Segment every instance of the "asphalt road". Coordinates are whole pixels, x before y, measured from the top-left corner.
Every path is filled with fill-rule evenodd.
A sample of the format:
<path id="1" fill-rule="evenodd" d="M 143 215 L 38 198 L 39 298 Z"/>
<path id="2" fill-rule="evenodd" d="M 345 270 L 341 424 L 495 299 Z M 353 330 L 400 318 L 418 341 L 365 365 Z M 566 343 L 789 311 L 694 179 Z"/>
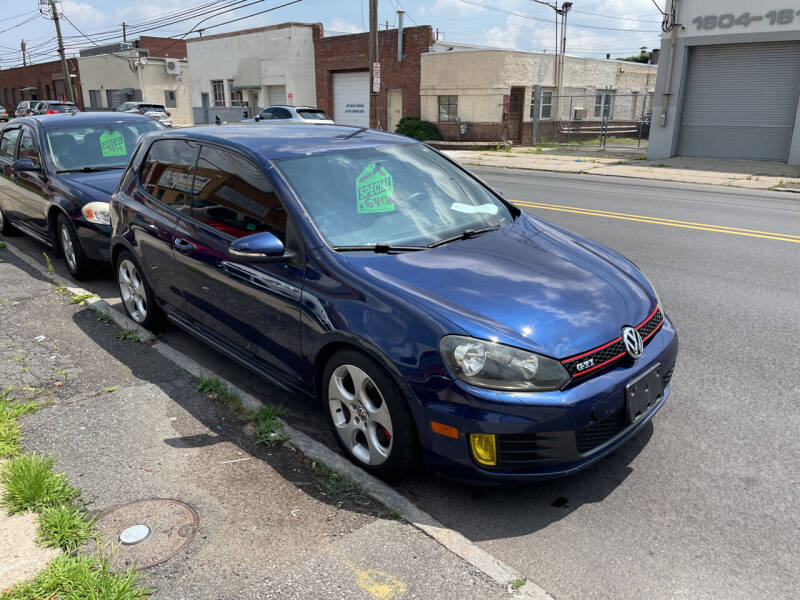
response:
<path id="1" fill-rule="evenodd" d="M 626 255 L 649 275 L 679 332 L 681 347 L 670 401 L 638 437 L 607 459 L 578 475 L 523 488 L 475 489 L 419 473 L 398 486 L 425 510 L 531 578 L 559 599 L 608 598 L 791 598 L 800 590 L 800 513 L 797 505 L 800 486 L 800 384 L 796 376 L 800 354 L 800 242 L 800 206 L 800 195 L 595 176 L 478 168 L 474 170 L 509 198 L 534 204 L 522 208 L 611 246 Z M 174 328 L 161 338 L 265 400 L 286 402 L 291 423 L 333 444 L 321 416 L 308 402 L 290 398 Z M 116 290 L 112 282 L 99 278 L 82 285 L 116 303 Z M 19 237 L 14 243 L 40 259 L 42 247 L 31 240 Z"/>

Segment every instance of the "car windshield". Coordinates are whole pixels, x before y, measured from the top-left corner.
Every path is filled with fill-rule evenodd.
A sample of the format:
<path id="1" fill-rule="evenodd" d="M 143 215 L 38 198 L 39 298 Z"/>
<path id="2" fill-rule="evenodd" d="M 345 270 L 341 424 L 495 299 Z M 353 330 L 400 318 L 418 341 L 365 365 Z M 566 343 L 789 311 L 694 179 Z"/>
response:
<path id="1" fill-rule="evenodd" d="M 422 144 L 405 144 L 354 149 L 293 158 L 280 159 L 275 162 L 298 196 L 319 229 L 333 247 L 369 247 L 378 244 L 401 246 L 428 246 L 471 231 L 502 227 L 514 220 L 510 209 L 492 193 L 467 174 L 434 151 Z"/>
<path id="2" fill-rule="evenodd" d="M 49 128 L 45 131 L 46 151 L 57 171 L 62 172 L 66 171 L 97 170 L 123 168 L 127 165 L 129 157 L 141 135 L 147 132 L 165 128 L 155 120 L 145 119 L 143 121 L 113 122 L 80 126 Z"/>
<path id="3" fill-rule="evenodd" d="M 309 120 L 330 120 L 328 116 L 322 110 L 316 109 L 298 109 L 297 111 L 298 115 L 304 119 Z"/>

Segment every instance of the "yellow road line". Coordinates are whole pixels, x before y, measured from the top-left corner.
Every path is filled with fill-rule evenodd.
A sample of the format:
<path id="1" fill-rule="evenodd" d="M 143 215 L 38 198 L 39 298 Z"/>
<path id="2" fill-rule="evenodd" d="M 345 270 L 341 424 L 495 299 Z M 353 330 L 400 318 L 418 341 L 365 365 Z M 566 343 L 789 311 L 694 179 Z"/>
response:
<path id="1" fill-rule="evenodd" d="M 776 233 L 756 230 L 678 220 L 591 209 L 536 202 L 514 200 L 513 202 L 520 206 L 578 214 L 661 225 L 666 226 L 736 235 L 796 243 L 800 243 L 800 235 Z"/>

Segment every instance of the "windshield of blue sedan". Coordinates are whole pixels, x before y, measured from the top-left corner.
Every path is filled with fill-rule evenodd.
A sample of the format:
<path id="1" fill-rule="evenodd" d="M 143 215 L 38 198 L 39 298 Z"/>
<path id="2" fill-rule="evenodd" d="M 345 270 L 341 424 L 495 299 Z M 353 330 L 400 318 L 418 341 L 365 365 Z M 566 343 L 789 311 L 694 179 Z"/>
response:
<path id="1" fill-rule="evenodd" d="M 48 128 L 45 133 L 46 151 L 56 170 L 60 172 L 86 170 L 97 170 L 122 168 L 126 166 L 140 136 L 147 132 L 165 128 L 155 120 L 147 119 L 142 121 L 114 122 L 70 127 Z"/>
<path id="2" fill-rule="evenodd" d="M 289 182 L 319 229 L 333 247 L 368 246 L 383 244 L 399 246 L 427 246 L 466 232 L 502 227 L 513 220 L 512 213 L 506 205 L 469 175 L 423 144 L 408 144 L 364 148 L 277 160 L 276 164 Z"/>

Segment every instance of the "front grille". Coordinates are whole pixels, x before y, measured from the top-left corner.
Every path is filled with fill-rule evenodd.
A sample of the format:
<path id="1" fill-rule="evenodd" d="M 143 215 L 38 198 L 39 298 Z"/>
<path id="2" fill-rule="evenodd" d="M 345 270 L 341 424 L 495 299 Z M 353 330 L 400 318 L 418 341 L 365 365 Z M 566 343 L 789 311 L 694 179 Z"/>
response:
<path id="1" fill-rule="evenodd" d="M 561 361 L 569 373 L 573 378 L 595 372 L 602 367 L 607 366 L 626 355 L 624 344 L 620 337 L 593 350 Z M 660 308 L 656 307 L 655 311 L 644 321 L 636 327 L 642 337 L 646 345 L 663 323 L 664 318 Z"/>
<path id="2" fill-rule="evenodd" d="M 664 375 L 662 379 L 664 390 L 668 386 L 671 380 L 673 373 L 674 369 L 674 365 L 668 369 Z"/>
<path id="3" fill-rule="evenodd" d="M 627 426 L 624 411 L 620 410 L 600 420 L 589 424 L 575 431 L 577 452 L 583 454 L 605 443 L 623 430 Z"/>

